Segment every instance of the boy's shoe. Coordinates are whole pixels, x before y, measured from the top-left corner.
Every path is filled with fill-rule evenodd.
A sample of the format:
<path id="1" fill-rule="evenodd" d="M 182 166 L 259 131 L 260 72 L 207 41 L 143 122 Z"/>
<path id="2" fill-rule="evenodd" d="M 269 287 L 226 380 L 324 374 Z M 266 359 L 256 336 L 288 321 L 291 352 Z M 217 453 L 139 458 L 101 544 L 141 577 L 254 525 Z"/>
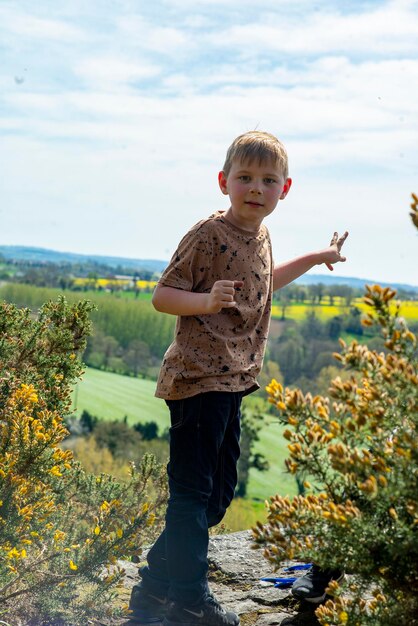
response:
<path id="1" fill-rule="evenodd" d="M 238 615 L 231 611 L 225 611 L 212 594 L 208 594 L 200 604 L 191 606 L 187 606 L 181 605 L 175 602 L 170 603 L 169 607 L 163 622 L 163 626 L 238 626 L 240 621 Z"/>
<path id="2" fill-rule="evenodd" d="M 309 572 L 305 575 L 299 578 L 293 583 L 291 591 L 293 596 L 301 600 L 316 604 L 323 602 L 326 596 L 326 589 L 329 583 L 333 580 L 340 582 L 344 577 L 344 573 L 338 570 L 321 570 L 318 566 L 314 564 Z"/>
<path id="3" fill-rule="evenodd" d="M 140 624 L 161 624 L 162 621 L 167 611 L 168 603 L 167 597 L 154 594 L 144 589 L 140 582 L 132 588 L 129 606 L 130 613 L 129 616 L 130 621 L 136 622 Z"/>

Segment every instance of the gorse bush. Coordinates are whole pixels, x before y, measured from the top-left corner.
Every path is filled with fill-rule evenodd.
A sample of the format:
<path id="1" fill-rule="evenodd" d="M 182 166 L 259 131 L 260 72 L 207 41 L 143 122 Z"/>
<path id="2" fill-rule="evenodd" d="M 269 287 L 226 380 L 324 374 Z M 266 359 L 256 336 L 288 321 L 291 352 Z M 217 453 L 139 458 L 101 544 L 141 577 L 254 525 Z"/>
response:
<path id="1" fill-rule="evenodd" d="M 370 308 L 363 322 L 366 326 L 380 324 L 386 350 L 379 353 L 355 342 L 348 345 L 342 342 L 342 353 L 335 356 L 352 375 L 344 382 L 338 377 L 331 382 L 330 397 L 304 395 L 298 390 L 285 389 L 273 379 L 268 389 L 272 401 L 289 427 L 283 435 L 289 440 L 290 457 L 285 462 L 290 473 L 304 476 L 306 493 L 293 499 L 276 495 L 270 500 L 267 526 L 258 525 L 254 530 L 256 543 L 264 547 L 267 558 L 278 566 L 284 558 L 314 561 L 324 568 L 342 569 L 352 575 L 340 586 L 333 582 L 328 591 L 333 597 L 315 611 L 321 625 L 373 626 L 418 625 L 418 503 L 417 498 L 418 452 L 417 430 L 418 414 L 418 379 L 416 363 L 416 338 L 396 312 L 389 313 L 396 294 L 390 288 L 367 287 L 365 302 Z"/>
<path id="2" fill-rule="evenodd" d="M 84 349 L 90 328 L 89 315 L 93 306 L 87 302 L 69 305 L 62 299 L 43 305 L 36 319 L 26 310 L 4 303 L 0 307 L 0 616 L 11 624 L 85 625 L 90 617 L 117 612 L 112 606 L 122 573 L 115 559 L 139 553 L 141 543 L 153 536 L 166 497 L 165 478 L 152 456 L 144 457 L 138 467 L 132 466 L 130 479 L 120 485 L 111 476 L 87 474 L 73 459 L 71 451 L 61 449 L 60 444 L 67 435 L 63 420 L 70 407 L 71 384 L 82 375 L 82 366 L 77 355 Z M 149 490 L 156 494 L 150 502 Z"/>

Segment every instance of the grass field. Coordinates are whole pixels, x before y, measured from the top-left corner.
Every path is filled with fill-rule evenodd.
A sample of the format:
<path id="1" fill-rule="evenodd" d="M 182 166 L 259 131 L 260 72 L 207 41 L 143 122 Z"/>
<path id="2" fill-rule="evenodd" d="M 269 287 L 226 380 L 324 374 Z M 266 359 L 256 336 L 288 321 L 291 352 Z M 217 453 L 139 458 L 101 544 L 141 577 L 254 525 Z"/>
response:
<path id="1" fill-rule="evenodd" d="M 155 382 L 123 376 L 90 368 L 87 368 L 85 375 L 73 394 L 73 403 L 74 411 L 79 417 L 84 409 L 104 420 L 121 420 L 127 415 L 129 424 L 151 421 L 157 422 L 161 433 L 169 424 L 169 413 L 164 401 L 154 397 Z M 270 462 L 270 468 L 267 472 L 251 471 L 248 489 L 248 497 L 263 501 L 277 492 L 292 495 L 296 493 L 296 486 L 295 479 L 284 471 L 284 460 L 287 454 L 286 442 L 281 434 L 284 427 L 277 422 L 273 416 L 266 416 L 265 425 L 260 434 L 260 440 L 257 444 L 256 451 L 263 453 Z M 244 408 L 246 403 L 250 411 L 253 398 L 244 398 Z"/>
<path id="2" fill-rule="evenodd" d="M 161 432 L 169 425 L 168 410 L 163 400 L 154 397 L 155 385 L 153 381 L 119 375 L 90 368 L 87 368 L 82 381 L 78 383 L 73 395 L 73 410 L 79 417 L 84 409 L 104 420 L 122 420 L 126 415 L 130 425 L 140 422 L 155 421 L 158 425 Z"/>

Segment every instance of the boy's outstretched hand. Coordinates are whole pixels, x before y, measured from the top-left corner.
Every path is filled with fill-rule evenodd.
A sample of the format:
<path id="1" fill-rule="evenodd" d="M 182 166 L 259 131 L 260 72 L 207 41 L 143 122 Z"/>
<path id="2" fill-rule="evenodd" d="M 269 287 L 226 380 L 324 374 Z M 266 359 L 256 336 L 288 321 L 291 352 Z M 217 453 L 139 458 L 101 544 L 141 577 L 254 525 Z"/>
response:
<path id="1" fill-rule="evenodd" d="M 325 263 L 329 270 L 333 272 L 333 264 L 337 262 L 346 262 L 346 257 L 341 254 L 341 249 L 345 241 L 348 236 L 348 232 L 345 230 L 344 234 L 339 237 L 338 232 L 334 232 L 333 236 L 331 240 L 329 248 L 323 250 L 321 256 L 323 257 L 320 263 Z"/>

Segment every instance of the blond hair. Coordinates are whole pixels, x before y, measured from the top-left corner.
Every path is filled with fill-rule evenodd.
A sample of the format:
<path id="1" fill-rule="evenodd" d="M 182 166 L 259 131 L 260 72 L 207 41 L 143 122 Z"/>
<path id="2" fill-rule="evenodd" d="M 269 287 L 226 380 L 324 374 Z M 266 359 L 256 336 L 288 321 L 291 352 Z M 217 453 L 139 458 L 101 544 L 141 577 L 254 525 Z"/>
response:
<path id="1" fill-rule="evenodd" d="M 287 152 L 283 144 L 273 135 L 269 133 L 261 131 L 249 131 L 237 137 L 228 149 L 223 169 L 225 176 L 228 176 L 234 159 L 241 163 L 257 161 L 261 165 L 268 161 L 272 161 L 279 166 L 286 180 L 288 177 L 288 159 Z"/>

